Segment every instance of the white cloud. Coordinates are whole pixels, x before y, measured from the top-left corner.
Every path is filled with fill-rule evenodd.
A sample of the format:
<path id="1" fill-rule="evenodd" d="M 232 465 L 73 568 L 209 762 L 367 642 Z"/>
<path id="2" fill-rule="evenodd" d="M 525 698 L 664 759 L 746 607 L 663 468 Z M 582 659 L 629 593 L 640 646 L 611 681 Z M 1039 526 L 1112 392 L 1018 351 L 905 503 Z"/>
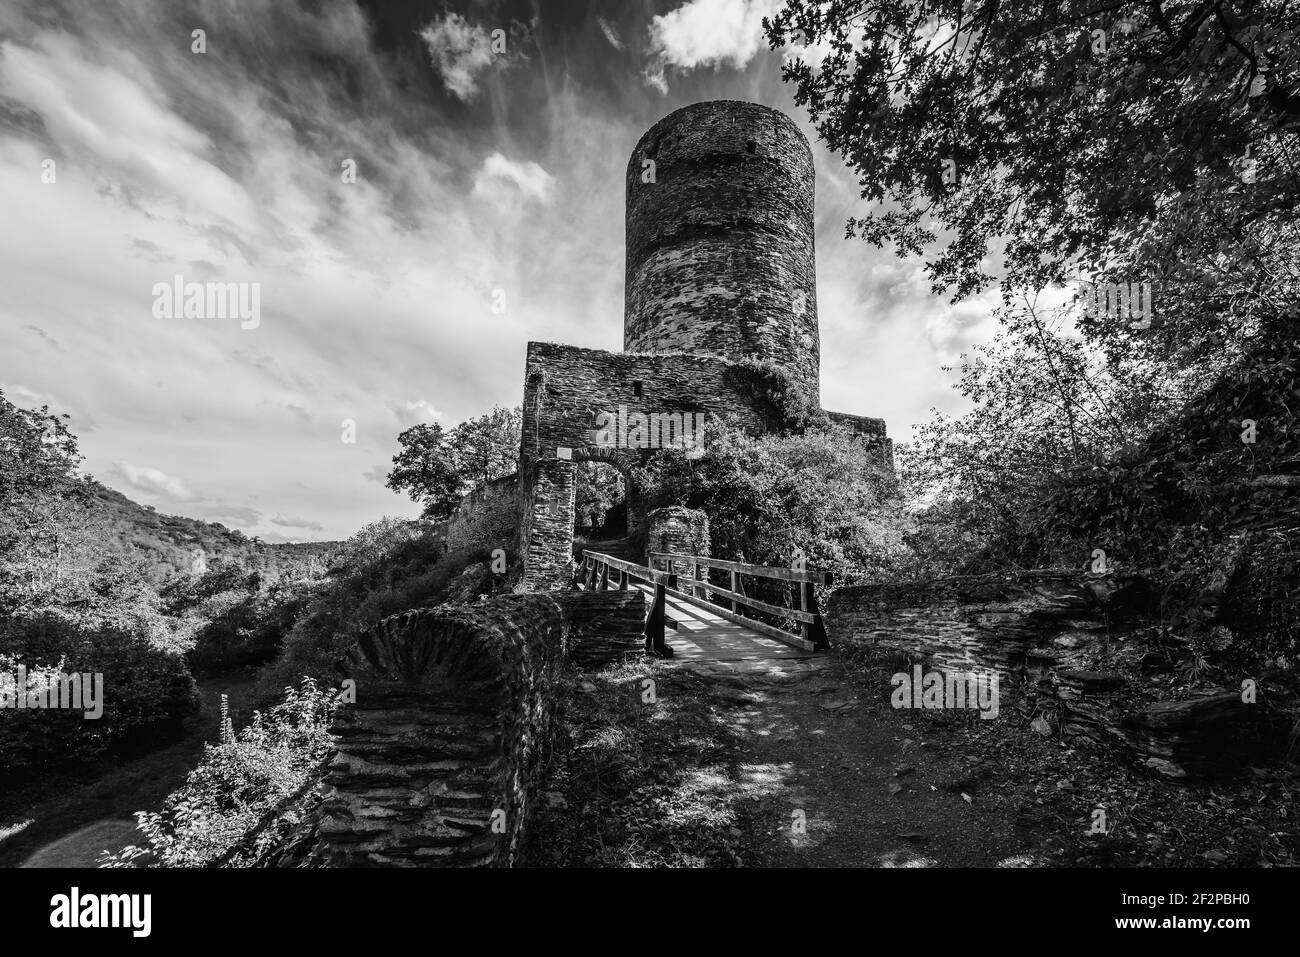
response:
<path id="1" fill-rule="evenodd" d="M 146 466 L 137 466 L 121 460 L 117 460 L 112 463 L 111 470 L 114 475 L 138 492 L 182 502 L 195 501 L 198 497 L 182 479 L 168 474 L 158 469 Z"/>
<path id="2" fill-rule="evenodd" d="M 502 207 L 510 206 L 519 199 L 531 199 L 543 203 L 550 201 L 554 187 L 554 177 L 533 161 L 514 162 L 497 152 L 488 156 L 475 178 L 472 194 Z"/>
<path id="3" fill-rule="evenodd" d="M 293 516 L 285 516 L 281 514 L 277 514 L 274 518 L 270 519 L 270 523 L 277 526 L 289 528 L 296 528 L 314 531 L 323 531 L 324 529 L 322 524 L 318 522 Z"/>
<path id="4" fill-rule="evenodd" d="M 384 426 L 391 431 L 385 433 L 385 438 L 395 438 L 397 432 L 418 424 L 427 423 L 431 424 L 446 418 L 445 412 L 426 399 L 410 400 L 402 400 L 391 397 L 385 404 L 391 426 Z"/>
<path id="5" fill-rule="evenodd" d="M 8 398 L 15 406 L 36 411 L 43 406 L 49 406 L 52 414 L 59 414 L 66 411 L 52 394 L 31 389 L 22 384 L 15 383 L 2 387 Z"/>
<path id="6" fill-rule="evenodd" d="M 450 11 L 441 21 L 435 20 L 424 27 L 419 33 L 443 79 L 448 90 L 462 100 L 468 101 L 478 92 L 478 75 L 488 68 L 497 54 L 493 54 L 491 34 L 486 27 L 470 23 L 463 17 Z"/>
<path id="7" fill-rule="evenodd" d="M 413 401 L 407 401 L 405 405 L 408 413 L 417 417 L 421 420 L 432 420 L 442 418 L 444 413 L 427 400 L 421 399 Z"/>
<path id="8" fill-rule="evenodd" d="M 69 415 L 68 428 L 77 436 L 93 431 L 96 426 L 93 417 L 83 411 L 80 404 L 72 404 L 59 394 L 31 389 L 20 383 L 10 383 L 0 380 L 0 389 L 9 401 L 18 407 L 35 411 L 47 405 L 50 414 L 61 416 L 65 414 Z"/>
<path id="9" fill-rule="evenodd" d="M 192 506 L 189 510 L 201 515 L 206 521 L 217 522 L 246 532 L 256 528 L 262 521 L 262 515 L 257 509 L 245 506 L 230 506 L 214 505 L 205 503 L 197 506 Z"/>
<path id="10" fill-rule="evenodd" d="M 781 0 L 690 0 L 686 4 L 652 20 L 649 28 L 650 46 L 654 61 L 646 73 L 646 80 L 662 92 L 667 91 L 666 70 L 671 67 L 686 71 L 702 66 L 743 68 L 766 44 L 762 28 L 762 17 L 775 15 L 781 5 Z"/>

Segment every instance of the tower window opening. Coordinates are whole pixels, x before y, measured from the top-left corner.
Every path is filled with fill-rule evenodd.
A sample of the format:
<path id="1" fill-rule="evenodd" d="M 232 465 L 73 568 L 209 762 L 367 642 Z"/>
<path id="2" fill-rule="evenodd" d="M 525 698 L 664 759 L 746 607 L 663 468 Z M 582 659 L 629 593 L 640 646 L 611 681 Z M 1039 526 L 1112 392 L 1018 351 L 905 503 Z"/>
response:
<path id="1" fill-rule="evenodd" d="M 747 153 L 752 154 L 756 153 L 756 140 L 749 140 L 746 144 L 746 149 Z"/>
<path id="2" fill-rule="evenodd" d="M 633 392 L 635 397 L 642 397 L 642 381 L 633 381 Z"/>

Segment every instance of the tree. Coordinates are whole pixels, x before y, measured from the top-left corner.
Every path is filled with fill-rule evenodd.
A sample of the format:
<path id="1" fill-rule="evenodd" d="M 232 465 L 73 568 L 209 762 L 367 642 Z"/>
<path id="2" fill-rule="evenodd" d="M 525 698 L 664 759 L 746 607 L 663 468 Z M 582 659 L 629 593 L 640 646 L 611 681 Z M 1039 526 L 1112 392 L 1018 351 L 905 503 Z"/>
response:
<path id="1" fill-rule="evenodd" d="M 406 491 L 413 501 L 424 503 L 424 516 L 435 520 L 447 517 L 460 499 L 462 480 L 452 463 L 445 434 L 441 425 L 421 423 L 402 432 L 398 437 L 401 449 L 393 460 L 393 467 L 388 476 L 386 486 L 396 491 Z"/>
<path id="2" fill-rule="evenodd" d="M 516 469 L 521 436 L 521 408 L 505 409 L 495 406 L 490 413 L 465 421 L 447 433 L 436 423 L 422 423 L 402 432 L 398 438 L 401 449 L 395 457 L 386 485 L 396 491 L 406 491 L 413 500 L 425 504 L 424 518 L 439 520 L 449 516 L 463 496 L 477 486 L 512 473 Z"/>
<path id="3" fill-rule="evenodd" d="M 452 460 L 466 490 L 512 473 L 516 471 L 521 441 L 522 415 L 521 406 L 510 409 L 495 407 L 489 413 L 463 422 L 450 432 L 448 440 Z"/>
<path id="4" fill-rule="evenodd" d="M 893 243 L 901 255 L 919 255 L 938 242 L 943 246 L 925 265 L 936 290 L 965 298 L 995 280 L 989 253 L 998 251 L 1003 288 L 1019 294 L 1069 279 L 1076 263 L 1107 282 L 1154 281 L 1158 325 L 1134 330 L 1126 316 L 1099 315 L 1083 322 L 1083 333 L 1115 362 L 1139 352 L 1177 366 L 1206 365 L 1209 373 L 1223 368 L 1223 355 L 1254 336 L 1293 335 L 1300 280 L 1296 257 L 1298 170 L 1295 146 L 1300 127 L 1300 8 L 1286 0 L 1258 0 L 1242 10 L 1220 0 L 1159 0 L 1127 6 L 1077 0 L 1046 4 L 1036 0 L 792 0 L 765 25 L 772 45 L 804 40 L 809 50 L 830 51 L 819 64 L 810 51 L 784 68 L 830 149 L 842 155 L 879 209 L 849 221 L 848 232 L 878 245 Z"/>
<path id="5" fill-rule="evenodd" d="M 1176 382 L 1152 381 L 1150 370 L 1127 364 L 1115 368 L 1100 360 L 1069 327 L 1067 310 L 1040 311 L 1031 300 L 1000 311 L 1004 331 L 961 357 L 959 390 L 971 407 L 957 418 L 938 415 L 917 429 L 915 441 L 898 449 L 901 477 L 910 499 L 924 505 L 919 511 L 920 530 L 912 539 L 914 549 L 932 571 L 959 568 L 991 541 L 1023 538 L 1030 534 L 1034 505 L 1061 475 L 1080 465 L 1093 466 L 1132 447 L 1176 410 L 1182 392 Z"/>
<path id="6" fill-rule="evenodd" d="M 86 485 L 75 474 L 81 460 L 76 438 L 65 425 L 68 416 L 51 414 L 47 405 L 38 410 L 21 409 L 8 401 L 0 391 L 0 588 L 20 581 L 25 592 L 35 591 L 46 581 L 60 578 L 70 544 L 77 538 L 77 519 L 89 497 Z"/>
<path id="7" fill-rule="evenodd" d="M 46 405 L 39 410 L 27 410 L 14 406 L 0 390 L 0 504 L 6 504 L 24 496 L 39 492 L 67 492 L 76 481 L 75 471 L 81 461 L 76 439 L 65 425 L 66 415 L 54 415 Z"/>

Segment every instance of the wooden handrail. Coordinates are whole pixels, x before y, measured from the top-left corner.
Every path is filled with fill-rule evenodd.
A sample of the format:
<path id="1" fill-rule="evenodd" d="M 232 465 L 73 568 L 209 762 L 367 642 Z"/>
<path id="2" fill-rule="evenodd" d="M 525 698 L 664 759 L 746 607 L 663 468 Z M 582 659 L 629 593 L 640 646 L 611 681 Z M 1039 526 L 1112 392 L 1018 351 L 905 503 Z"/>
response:
<path id="1" fill-rule="evenodd" d="M 637 564 L 602 553 L 584 550 L 584 558 L 589 562 L 594 560 L 617 570 L 630 573 L 634 576 L 650 582 L 666 579 L 669 573 Z"/>
<path id="2" fill-rule="evenodd" d="M 697 587 L 728 598 L 741 604 L 767 612 L 771 614 L 786 616 L 798 621 L 811 624 L 815 621 L 815 617 L 812 613 L 770 604 L 749 596 L 713 585 L 702 579 L 695 583 Z"/>
<path id="3" fill-rule="evenodd" d="M 674 588 L 669 587 L 665 589 L 667 594 L 703 607 L 722 618 L 804 650 L 815 651 L 817 647 L 814 642 L 772 626 L 726 609 Z M 781 609 L 784 614 L 790 609 Z"/>
<path id="4" fill-rule="evenodd" d="M 828 586 L 833 583 L 833 573 L 824 571 L 755 565 L 674 553 L 651 552 L 651 560 L 671 560 L 695 563 L 699 565 L 754 576 Z"/>

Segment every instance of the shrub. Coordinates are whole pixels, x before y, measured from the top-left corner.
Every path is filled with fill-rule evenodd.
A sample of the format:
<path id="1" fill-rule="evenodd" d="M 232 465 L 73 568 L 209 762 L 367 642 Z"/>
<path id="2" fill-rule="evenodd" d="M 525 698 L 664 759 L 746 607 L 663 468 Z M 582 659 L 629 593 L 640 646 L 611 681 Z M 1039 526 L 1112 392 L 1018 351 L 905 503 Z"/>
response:
<path id="1" fill-rule="evenodd" d="M 888 566 L 902 549 L 902 535 L 905 527 L 892 471 L 877 453 L 842 426 L 829 424 L 796 434 L 751 436 L 730 424 L 712 424 L 706 453 L 695 461 L 678 452 L 665 450 L 636 472 L 637 485 L 645 491 L 648 509 L 680 504 L 708 514 L 714 556 L 768 565 L 789 565 L 796 549 L 802 550 L 810 567 L 842 571 L 878 570 Z"/>
<path id="2" fill-rule="evenodd" d="M 310 679 L 304 679 L 299 689 L 285 688 L 285 700 L 265 713 L 255 712 L 251 724 L 236 735 L 223 715 L 221 741 L 205 746 L 203 758 L 182 787 L 168 796 L 160 812 L 136 812 L 140 828 L 146 836 L 147 846 L 130 845 L 116 854 L 102 853 L 102 867 L 127 867 L 148 862 L 151 866 L 198 867 L 213 864 L 247 835 L 285 800 L 310 784 L 333 746 L 328 724 L 340 702 L 340 693 L 321 689 Z"/>
<path id="3" fill-rule="evenodd" d="M 105 752 L 180 734 L 184 719 L 198 707 L 197 689 L 180 652 L 165 640 L 154 641 L 148 624 L 135 623 L 89 622 L 57 609 L 8 618 L 0 626 L 0 646 L 9 650 L 0 656 L 0 672 L 15 673 L 20 663 L 30 671 L 103 674 L 103 713 L 99 719 L 87 719 L 81 711 L 0 709 L 0 771 L 32 770 L 69 757 L 82 760 L 101 757 Z"/>
<path id="4" fill-rule="evenodd" d="M 188 618 L 194 625 L 191 664 L 197 671 L 227 671 L 234 668 L 260 665 L 272 660 L 280 650 L 284 639 L 319 588 L 315 582 L 278 582 L 268 587 L 220 592 L 207 598 L 189 612 Z"/>
<path id="5" fill-rule="evenodd" d="M 458 602 L 505 587 L 504 579 L 490 575 L 485 565 L 492 556 L 486 547 L 443 554 L 441 542 L 426 523 L 385 519 L 364 528 L 343 546 L 332 579 L 317 586 L 285 639 L 279 658 L 269 667 L 261 682 L 264 689 L 272 689 L 296 682 L 304 675 L 331 681 L 336 661 L 364 630 L 395 613 L 440 603 L 454 596 Z M 481 573 L 463 577 L 469 567 L 484 563 Z"/>

